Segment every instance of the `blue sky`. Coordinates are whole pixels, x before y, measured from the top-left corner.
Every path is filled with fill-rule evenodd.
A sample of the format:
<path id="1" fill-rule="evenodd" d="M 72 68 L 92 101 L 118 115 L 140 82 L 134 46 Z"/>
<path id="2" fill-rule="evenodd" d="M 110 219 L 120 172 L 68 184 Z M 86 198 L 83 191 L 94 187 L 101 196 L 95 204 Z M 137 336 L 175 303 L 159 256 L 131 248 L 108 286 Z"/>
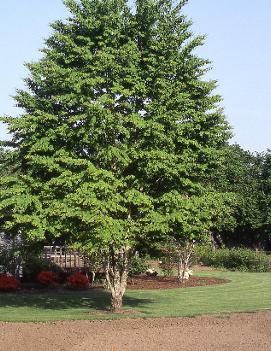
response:
<path id="1" fill-rule="evenodd" d="M 190 0 L 185 9 L 186 15 L 194 21 L 193 28 L 195 33 L 207 35 L 206 43 L 199 51 L 200 55 L 211 60 L 213 64 L 213 69 L 207 76 L 218 80 L 218 91 L 224 98 L 222 105 L 225 109 L 226 116 L 233 128 L 234 136 L 231 142 L 237 142 L 244 148 L 253 151 L 263 151 L 270 147 L 271 123 L 270 109 L 271 101 L 271 72 L 270 68 L 271 56 L 271 46 L 270 42 L 271 30 L 271 0 L 261 0 L 257 2 L 246 0 Z M 38 49 L 43 46 L 43 41 L 50 33 L 49 23 L 56 19 L 66 17 L 67 13 L 61 0 L 10 0 L 8 1 L 0 1 L 0 32 L 1 44 L 0 67 L 0 115 L 7 114 L 14 115 L 20 113 L 14 106 L 14 102 L 11 97 L 15 93 L 15 89 L 23 87 L 22 79 L 28 75 L 22 63 L 37 60 L 40 56 Z M 0 124 L 0 138 L 7 138 L 5 128 Z"/>

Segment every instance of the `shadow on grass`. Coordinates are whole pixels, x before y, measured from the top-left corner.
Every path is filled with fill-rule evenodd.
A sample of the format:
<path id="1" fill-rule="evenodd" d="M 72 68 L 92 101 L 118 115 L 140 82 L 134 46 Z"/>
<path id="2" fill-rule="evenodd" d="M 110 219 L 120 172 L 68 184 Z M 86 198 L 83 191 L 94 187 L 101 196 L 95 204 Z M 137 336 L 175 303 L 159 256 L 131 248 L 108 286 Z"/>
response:
<path id="1" fill-rule="evenodd" d="M 77 309 L 90 309 L 107 311 L 110 305 L 110 293 L 102 289 L 92 289 L 94 290 L 80 291 L 54 291 L 42 293 L 0 293 L 0 308 L 9 307 L 17 308 L 22 307 L 37 308 L 41 309 L 54 310 Z M 135 308 L 143 304 L 152 302 L 148 299 L 136 298 L 125 296 L 124 301 L 125 308 Z"/>

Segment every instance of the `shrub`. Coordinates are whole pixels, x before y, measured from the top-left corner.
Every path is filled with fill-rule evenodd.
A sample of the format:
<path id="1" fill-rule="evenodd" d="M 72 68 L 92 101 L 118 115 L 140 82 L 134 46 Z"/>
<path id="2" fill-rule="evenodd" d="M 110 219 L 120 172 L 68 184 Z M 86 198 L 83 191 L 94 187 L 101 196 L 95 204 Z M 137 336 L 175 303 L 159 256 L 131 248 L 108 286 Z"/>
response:
<path id="1" fill-rule="evenodd" d="M 78 289 L 84 289 L 88 287 L 89 285 L 89 279 L 83 273 L 77 272 L 68 277 L 67 283 L 68 281 L 68 286 L 69 288 Z"/>
<path id="2" fill-rule="evenodd" d="M 1 275 L 0 276 L 0 291 L 13 291 L 17 290 L 20 286 L 19 282 L 13 277 L 5 274 Z"/>
<path id="3" fill-rule="evenodd" d="M 209 266 L 218 267 L 224 268 L 232 270 L 248 271 L 253 272 L 265 272 L 270 270 L 270 264 L 267 254 L 261 253 L 248 249 L 239 248 L 229 249 L 221 249 L 213 250 L 209 247 L 201 247 L 196 250 L 198 259 L 205 265 Z"/>
<path id="4" fill-rule="evenodd" d="M 24 259 L 23 266 L 23 281 L 26 282 L 31 282 L 35 281 L 41 271 L 50 271 L 55 273 L 59 276 L 63 275 L 63 270 L 58 266 L 56 264 L 37 255 L 30 255 Z"/>
<path id="5" fill-rule="evenodd" d="M 55 272 L 49 271 L 41 271 L 38 275 L 38 281 L 43 285 L 49 286 L 50 285 L 54 285 L 54 284 L 59 282 L 59 277 Z"/>
<path id="6" fill-rule="evenodd" d="M 148 268 L 148 263 L 147 265 L 146 257 L 134 256 L 131 260 L 129 268 L 129 274 L 130 276 L 134 275 L 138 275 L 144 273 L 145 273 Z"/>

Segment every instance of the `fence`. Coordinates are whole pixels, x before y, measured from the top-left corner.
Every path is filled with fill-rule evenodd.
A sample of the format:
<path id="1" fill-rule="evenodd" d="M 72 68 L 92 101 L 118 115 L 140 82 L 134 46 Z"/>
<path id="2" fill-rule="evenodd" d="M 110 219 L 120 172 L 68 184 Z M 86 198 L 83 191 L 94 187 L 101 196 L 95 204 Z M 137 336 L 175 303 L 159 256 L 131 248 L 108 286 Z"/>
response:
<path id="1" fill-rule="evenodd" d="M 62 268 L 66 270 L 73 269 L 81 269 L 86 267 L 87 265 L 87 260 L 84 256 L 80 254 L 80 252 L 75 250 L 71 250 L 64 246 L 44 246 L 43 255 L 44 258 L 56 264 Z"/>

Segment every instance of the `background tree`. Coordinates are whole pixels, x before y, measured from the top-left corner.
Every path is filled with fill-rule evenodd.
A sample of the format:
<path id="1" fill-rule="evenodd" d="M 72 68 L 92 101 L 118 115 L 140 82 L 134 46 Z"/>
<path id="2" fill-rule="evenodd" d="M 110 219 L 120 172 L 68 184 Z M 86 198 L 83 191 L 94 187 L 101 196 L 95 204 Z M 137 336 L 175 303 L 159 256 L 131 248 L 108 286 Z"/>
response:
<path id="1" fill-rule="evenodd" d="M 4 178 L 1 185 L 1 210 L 4 230 L 8 232 L 18 230 L 29 240 L 63 240 L 67 243 L 76 244 L 90 251 L 98 251 L 103 254 L 107 281 L 112 293 L 112 308 L 115 312 L 121 307 L 127 279 L 129 260 L 137 243 L 162 241 L 173 235 L 179 240 L 190 240 L 207 236 L 210 223 L 210 206 L 203 181 L 219 165 L 220 151 L 229 135 L 228 126 L 218 105 L 220 97 L 214 94 L 215 81 L 204 81 L 204 74 L 209 68 L 209 62 L 196 56 L 193 50 L 203 43 L 203 37 L 194 37 L 190 30 L 191 24 L 182 13 L 182 8 L 186 1 L 179 1 L 176 6 L 169 0 L 137 0 L 133 12 L 129 9 L 125 0 L 64 0 L 71 13 L 70 18 L 65 21 L 57 21 L 52 25 L 53 33 L 46 42 L 42 59 L 35 63 L 27 64 L 31 75 L 25 80 L 28 89 L 17 91 L 16 101 L 25 110 L 20 118 L 3 117 L 13 135 L 12 143 L 18 154 L 22 173 L 18 176 Z"/>
<path id="2" fill-rule="evenodd" d="M 261 170 L 261 185 L 260 183 L 261 188 L 260 190 L 262 199 L 261 202 L 261 210 L 263 213 L 263 221 L 261 239 L 262 246 L 267 250 L 271 251 L 271 151 L 267 149 L 267 151 L 258 155 L 258 159 L 262 160 L 261 165 L 262 165 Z"/>
<path id="3" fill-rule="evenodd" d="M 224 161 L 218 171 L 214 173 L 213 181 L 218 191 L 223 192 L 229 192 L 234 195 L 235 203 L 231 202 L 233 226 L 229 227 L 225 226 L 217 229 L 216 234 L 220 235 L 221 242 L 229 246 L 243 246 L 266 249 L 270 248 L 270 219 L 269 215 L 271 202 L 270 201 L 270 152 L 260 153 L 253 153 L 244 150 L 238 145 L 232 145 L 226 147 L 224 151 Z"/>
<path id="4" fill-rule="evenodd" d="M 19 163 L 16 158 L 17 158 L 16 152 L 15 152 L 12 150 L 5 148 L 1 147 L 3 148 L 0 148 L 0 176 L 3 177 L 10 175 L 14 175 L 18 174 L 19 170 Z"/>

